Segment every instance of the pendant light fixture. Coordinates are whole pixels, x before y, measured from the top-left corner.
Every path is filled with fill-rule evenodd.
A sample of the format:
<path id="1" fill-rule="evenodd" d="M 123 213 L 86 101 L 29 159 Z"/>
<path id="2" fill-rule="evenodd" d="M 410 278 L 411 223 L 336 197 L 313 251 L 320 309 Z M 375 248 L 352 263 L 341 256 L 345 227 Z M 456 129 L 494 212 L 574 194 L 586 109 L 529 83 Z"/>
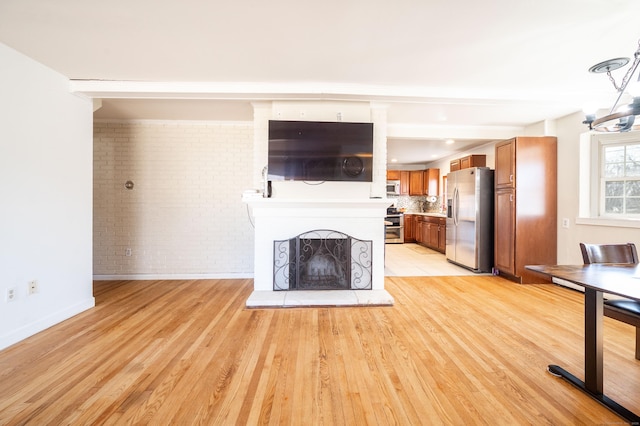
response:
<path id="1" fill-rule="evenodd" d="M 640 63 L 640 41 L 638 41 L 638 48 L 634 54 L 634 59 L 621 82 L 622 83 L 618 86 L 610 72 L 626 66 L 630 62 L 630 58 L 616 58 L 604 61 L 589 68 L 589 72 L 596 73 L 606 73 L 618 93 L 616 100 L 607 115 L 597 118 L 594 113 L 588 113 L 583 123 L 588 125 L 590 130 L 606 132 L 624 132 L 632 130 L 640 130 L 640 124 L 634 125 L 635 117 L 640 114 L 640 93 L 633 94 L 633 100 L 627 105 L 619 106 L 619 103 L 629 84 L 634 78 L 638 81 L 638 76 L 636 72 Z"/>

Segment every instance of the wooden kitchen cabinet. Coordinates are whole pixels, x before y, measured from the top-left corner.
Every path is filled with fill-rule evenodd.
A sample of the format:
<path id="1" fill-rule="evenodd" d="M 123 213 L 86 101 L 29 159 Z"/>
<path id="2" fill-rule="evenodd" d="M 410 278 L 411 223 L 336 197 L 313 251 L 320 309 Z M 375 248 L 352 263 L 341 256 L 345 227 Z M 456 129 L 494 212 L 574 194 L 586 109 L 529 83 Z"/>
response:
<path id="1" fill-rule="evenodd" d="M 409 195 L 410 181 L 410 172 L 408 171 L 400 171 L 400 195 Z"/>
<path id="2" fill-rule="evenodd" d="M 422 216 L 417 216 L 415 221 L 414 224 L 414 231 L 415 239 L 416 243 L 421 244 L 423 243 L 423 220 Z"/>
<path id="3" fill-rule="evenodd" d="M 446 218 L 420 215 L 416 215 L 417 220 L 415 229 L 416 241 L 419 244 L 437 251 L 444 253 L 446 248 Z"/>
<path id="4" fill-rule="evenodd" d="M 429 222 L 428 222 L 423 219 L 421 230 L 422 231 L 421 240 L 422 244 L 428 247 L 429 247 L 430 237 L 429 235 L 430 231 L 430 226 Z"/>
<path id="5" fill-rule="evenodd" d="M 387 180 L 400 180 L 400 170 L 387 170 Z"/>
<path id="6" fill-rule="evenodd" d="M 525 269 L 525 265 L 534 264 L 557 264 L 557 137 L 518 137 L 497 143 L 495 149 L 495 215 L 494 264 L 498 273 L 520 283 L 546 282 L 549 278 Z"/>
<path id="7" fill-rule="evenodd" d="M 423 171 L 423 189 L 424 195 L 436 196 L 439 195 L 439 189 L 440 169 L 435 168 L 431 168 Z"/>
<path id="8" fill-rule="evenodd" d="M 495 238 L 494 243 L 495 247 L 494 260 L 495 269 L 516 276 L 515 265 L 515 258 L 514 254 L 515 248 L 515 191 L 512 189 L 498 189 L 495 193 Z"/>
<path id="9" fill-rule="evenodd" d="M 415 222 L 417 215 L 405 214 L 404 217 L 404 242 L 415 242 Z"/>
<path id="10" fill-rule="evenodd" d="M 417 170 L 409 171 L 409 188 L 408 195 L 416 196 L 427 195 L 439 195 L 439 169 L 435 169 Z"/>
<path id="11" fill-rule="evenodd" d="M 424 181 L 423 177 L 424 173 L 422 170 L 415 170 L 410 172 L 409 195 L 417 196 L 418 195 L 424 195 Z"/>
<path id="12" fill-rule="evenodd" d="M 513 139 L 508 141 L 498 143 L 495 148 L 495 163 L 494 180 L 496 189 L 509 188 L 515 188 L 515 143 L 512 143 Z"/>
<path id="13" fill-rule="evenodd" d="M 470 155 L 460 159 L 460 169 L 464 169 L 474 167 L 486 167 L 486 155 Z"/>
<path id="14" fill-rule="evenodd" d="M 428 246 L 437 250 L 439 245 L 439 224 L 437 223 L 431 222 L 433 223 L 429 223 L 428 230 L 429 228 L 428 235 L 429 239 L 428 240 Z"/>
<path id="15" fill-rule="evenodd" d="M 446 219 L 442 218 L 440 224 L 439 223 L 438 240 L 438 251 L 445 253 L 446 249 Z"/>
<path id="16" fill-rule="evenodd" d="M 486 167 L 486 155 L 469 155 L 464 157 L 450 161 L 450 171 L 455 171 L 468 168 L 475 167 Z"/>

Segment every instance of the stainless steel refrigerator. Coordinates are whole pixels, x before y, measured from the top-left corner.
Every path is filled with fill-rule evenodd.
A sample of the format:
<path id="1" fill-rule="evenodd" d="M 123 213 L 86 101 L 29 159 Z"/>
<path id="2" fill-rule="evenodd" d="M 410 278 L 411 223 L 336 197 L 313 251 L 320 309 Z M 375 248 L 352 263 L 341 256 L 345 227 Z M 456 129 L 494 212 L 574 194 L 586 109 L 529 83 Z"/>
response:
<path id="1" fill-rule="evenodd" d="M 485 167 L 475 167 L 452 172 L 447 175 L 447 212 L 446 235 L 446 256 L 448 261 L 463 266 L 476 272 L 492 272 L 494 255 L 493 251 L 494 229 L 494 171 Z"/>

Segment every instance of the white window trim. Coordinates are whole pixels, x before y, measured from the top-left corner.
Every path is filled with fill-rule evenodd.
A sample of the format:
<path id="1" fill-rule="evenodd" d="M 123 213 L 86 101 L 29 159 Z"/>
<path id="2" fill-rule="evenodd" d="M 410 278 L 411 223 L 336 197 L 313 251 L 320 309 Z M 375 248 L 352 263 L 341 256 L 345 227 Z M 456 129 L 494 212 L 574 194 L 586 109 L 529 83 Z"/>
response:
<path id="1" fill-rule="evenodd" d="M 576 220 L 576 224 L 633 228 L 640 228 L 640 219 L 630 218 L 613 218 L 600 215 L 598 209 L 600 194 L 599 190 L 600 182 L 600 142 L 613 142 L 622 143 L 640 140 L 640 132 L 636 132 L 612 133 L 589 132 L 580 134 L 579 197 L 579 214 Z"/>

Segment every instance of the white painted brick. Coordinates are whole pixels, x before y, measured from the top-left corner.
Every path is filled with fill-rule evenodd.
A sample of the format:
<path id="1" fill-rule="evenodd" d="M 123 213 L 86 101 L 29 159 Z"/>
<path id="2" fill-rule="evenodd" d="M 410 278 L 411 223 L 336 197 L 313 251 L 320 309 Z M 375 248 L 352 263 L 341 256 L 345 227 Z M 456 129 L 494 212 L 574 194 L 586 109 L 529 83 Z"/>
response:
<path id="1" fill-rule="evenodd" d="M 251 123 L 235 124 L 168 123 L 142 122 L 122 123 L 101 122 L 94 125 L 94 275 L 140 274 L 204 274 L 249 273 L 253 270 L 253 230 L 250 225 L 241 198 L 242 191 L 250 187 L 253 170 L 253 127 Z M 133 191 L 124 190 L 124 183 L 129 178 L 136 184 Z M 127 247 L 132 248 L 132 257 L 123 256 Z M 119 130 L 114 138 L 114 129 Z"/>

